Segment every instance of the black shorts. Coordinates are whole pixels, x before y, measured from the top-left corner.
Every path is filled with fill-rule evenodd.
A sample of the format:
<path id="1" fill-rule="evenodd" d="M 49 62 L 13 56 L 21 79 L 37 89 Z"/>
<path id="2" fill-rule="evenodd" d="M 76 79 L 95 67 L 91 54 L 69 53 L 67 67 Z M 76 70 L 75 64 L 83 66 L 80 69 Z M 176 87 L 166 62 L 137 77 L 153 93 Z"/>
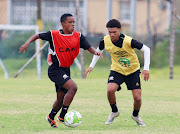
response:
<path id="1" fill-rule="evenodd" d="M 119 88 L 117 90 L 119 91 L 121 89 L 120 85 L 124 82 L 125 82 L 128 89 L 129 90 L 137 89 L 141 89 L 141 85 L 140 74 L 141 73 L 140 70 L 138 70 L 135 72 L 127 76 L 121 74 L 117 72 L 111 70 L 108 80 L 108 83 L 115 83 L 119 85 Z"/>
<path id="2" fill-rule="evenodd" d="M 51 81 L 53 81 L 55 83 L 56 91 L 56 92 L 63 91 L 65 93 L 67 93 L 68 90 L 64 88 L 63 87 L 64 84 L 70 79 L 71 79 L 70 76 L 70 68 L 56 67 L 58 66 L 51 65 L 50 67 L 49 65 L 48 71 L 48 75 Z"/>

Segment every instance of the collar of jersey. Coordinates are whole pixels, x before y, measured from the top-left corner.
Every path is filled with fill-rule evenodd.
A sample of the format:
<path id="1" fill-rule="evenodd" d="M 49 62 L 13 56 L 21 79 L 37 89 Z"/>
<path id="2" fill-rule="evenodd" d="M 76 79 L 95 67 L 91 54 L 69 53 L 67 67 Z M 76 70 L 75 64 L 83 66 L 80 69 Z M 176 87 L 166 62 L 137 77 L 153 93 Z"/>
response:
<path id="1" fill-rule="evenodd" d="M 60 34 L 65 36 L 69 36 L 73 35 L 73 33 L 71 34 L 64 34 L 63 30 L 61 28 L 59 31 Z"/>

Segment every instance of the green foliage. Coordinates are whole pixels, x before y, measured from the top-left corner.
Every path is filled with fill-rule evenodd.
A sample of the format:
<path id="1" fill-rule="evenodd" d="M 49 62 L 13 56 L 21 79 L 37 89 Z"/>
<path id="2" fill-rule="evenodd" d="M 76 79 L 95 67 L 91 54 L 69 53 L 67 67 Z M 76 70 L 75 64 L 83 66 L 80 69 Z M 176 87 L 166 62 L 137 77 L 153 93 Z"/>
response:
<path id="1" fill-rule="evenodd" d="M 30 57 L 35 51 L 35 43 L 33 43 L 29 46 L 28 51 L 28 53 L 24 54 L 26 55 L 22 54 L 20 56 L 19 51 L 19 47 L 24 44 L 29 37 L 33 34 L 33 32 L 29 32 L 25 31 L 24 32 L 20 31 L 7 31 L 6 33 L 7 37 L 4 39 L 0 41 L 0 55 L 3 59 L 10 58 L 26 57 Z"/>
<path id="2" fill-rule="evenodd" d="M 3 37 L 0 41 L 0 57 L 3 59 L 16 58 L 14 59 L 21 58 L 30 58 L 35 52 L 35 42 L 32 42 L 31 45 L 29 45 L 27 53 L 25 53 L 19 54 L 19 50 L 20 46 L 24 44 L 29 38 L 30 37 L 35 34 L 34 31 L 21 31 L 15 30 L 17 31 L 12 31 L 8 30 L 10 31 L 5 31 L 5 33 L 6 37 Z M 47 31 L 53 27 L 55 27 L 55 23 L 51 22 L 45 22 L 44 25 L 44 30 Z M 48 57 L 47 56 L 47 49 L 45 48 L 42 53 L 44 58 Z M 44 41 L 43 43 L 45 43 Z"/>
<path id="3" fill-rule="evenodd" d="M 158 67 L 162 68 L 163 67 L 168 66 L 169 62 L 169 42 L 170 41 L 166 40 L 163 42 L 159 42 L 156 46 L 155 50 L 151 51 L 151 67 Z"/>
<path id="4" fill-rule="evenodd" d="M 174 61 L 176 65 L 180 65 L 180 59 L 179 61 L 180 53 L 180 42 L 179 44 L 180 41 L 180 28 L 178 28 L 179 30 L 179 32 L 176 33 L 176 37 L 175 48 L 175 54 L 174 59 L 175 57 Z"/>
<path id="5" fill-rule="evenodd" d="M 50 22 L 49 20 L 48 22 L 44 22 L 43 26 L 44 24 L 43 29 L 45 32 L 46 32 L 50 30 L 50 29 L 55 30 L 56 23 L 52 21 Z"/>
<path id="6" fill-rule="evenodd" d="M 167 66 L 169 66 L 169 52 L 170 42 L 170 38 L 167 36 L 163 42 L 161 42 L 157 43 L 157 44 L 154 50 L 151 50 L 151 67 L 157 67 L 161 68 Z M 174 65 L 180 65 L 179 56 L 180 58 L 180 46 L 179 41 L 180 43 L 180 32 L 179 34 L 177 31 L 175 40 L 174 53 Z"/>

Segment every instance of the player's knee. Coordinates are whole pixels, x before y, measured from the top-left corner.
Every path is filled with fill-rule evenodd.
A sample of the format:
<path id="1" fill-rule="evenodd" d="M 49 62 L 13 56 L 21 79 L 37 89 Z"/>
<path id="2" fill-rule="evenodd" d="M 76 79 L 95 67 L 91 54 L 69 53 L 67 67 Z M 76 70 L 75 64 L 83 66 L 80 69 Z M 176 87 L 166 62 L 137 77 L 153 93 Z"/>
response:
<path id="1" fill-rule="evenodd" d="M 77 85 L 75 84 L 71 87 L 70 91 L 74 93 L 75 94 L 77 90 Z"/>
<path id="2" fill-rule="evenodd" d="M 139 102 L 141 102 L 141 96 L 135 96 L 134 99 L 134 101 Z"/>
<path id="3" fill-rule="evenodd" d="M 116 90 L 112 88 L 108 88 L 107 93 L 110 94 L 114 94 Z"/>
<path id="4" fill-rule="evenodd" d="M 76 84 L 73 88 L 73 90 L 76 94 L 77 89 L 77 85 Z"/>

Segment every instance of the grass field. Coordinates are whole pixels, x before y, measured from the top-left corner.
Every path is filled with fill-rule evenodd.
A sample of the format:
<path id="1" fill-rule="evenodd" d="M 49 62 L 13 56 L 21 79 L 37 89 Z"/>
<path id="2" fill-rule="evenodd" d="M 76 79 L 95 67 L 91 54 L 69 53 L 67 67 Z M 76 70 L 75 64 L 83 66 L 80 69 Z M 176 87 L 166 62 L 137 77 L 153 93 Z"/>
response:
<path id="1" fill-rule="evenodd" d="M 0 134 L 14 133 L 15 134 L 35 134 L 33 133 L 42 134 L 60 133 L 69 134 L 140 134 L 176 134 L 180 133 L 180 85 L 179 83 L 180 79 L 179 66 L 174 80 L 169 80 L 167 75 L 164 75 L 167 69 L 159 71 L 152 69 L 151 79 L 147 82 L 142 81 L 143 89 L 142 97 L 143 99 L 143 103 L 140 114 L 147 126 L 145 127 L 138 127 L 135 122 L 131 118 L 133 101 L 131 91 L 127 91 L 124 83 L 122 86 L 122 90 L 116 93 L 117 97 L 117 104 L 121 115 L 115 119 L 113 123 L 109 126 L 105 125 L 105 121 L 111 111 L 106 95 L 107 77 L 109 73 L 108 69 L 102 70 L 94 70 L 86 80 L 75 78 L 74 79 L 78 86 L 78 91 L 69 110 L 76 110 L 80 112 L 82 116 L 82 124 L 76 128 L 70 128 L 58 123 L 59 128 L 55 129 L 51 128 L 45 119 L 46 115 L 50 112 L 53 103 L 56 97 L 54 85 L 46 76 L 41 79 L 38 79 L 33 76 L 31 78 L 22 76 L 16 79 L 11 78 L 9 79 L 0 78 Z"/>

